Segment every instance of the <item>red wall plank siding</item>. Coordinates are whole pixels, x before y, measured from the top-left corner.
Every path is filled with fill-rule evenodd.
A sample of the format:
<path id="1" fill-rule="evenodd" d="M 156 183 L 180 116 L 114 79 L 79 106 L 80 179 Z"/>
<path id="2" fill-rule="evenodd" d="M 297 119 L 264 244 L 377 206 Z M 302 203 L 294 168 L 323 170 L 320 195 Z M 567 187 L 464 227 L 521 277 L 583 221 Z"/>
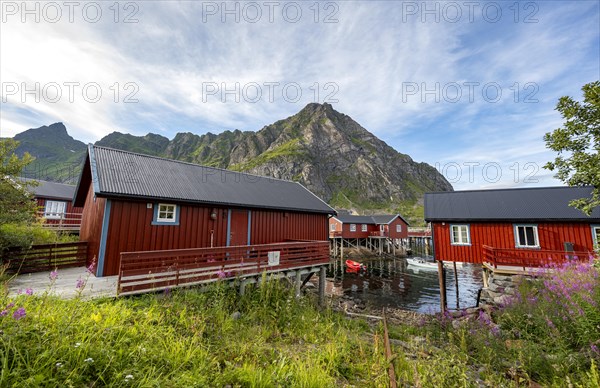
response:
<path id="1" fill-rule="evenodd" d="M 464 223 L 458 222 L 454 223 L 446 222 L 444 226 L 438 222 L 433 223 L 435 257 L 439 260 L 475 263 L 481 263 L 483 258 L 483 244 L 496 248 L 515 248 L 514 223 Z M 537 225 L 540 249 L 560 251 L 564 250 L 564 242 L 571 242 L 575 251 L 593 251 L 593 246 L 591 224 L 587 223 L 547 223 L 516 223 L 520 225 Z M 470 224 L 471 246 L 450 245 L 450 226 L 454 224 Z M 521 248 L 525 250 L 532 248 Z"/>
<path id="2" fill-rule="evenodd" d="M 90 184 L 88 188 L 88 192 L 86 197 L 84 210 L 83 212 L 80 233 L 80 241 L 86 241 L 88 244 L 88 260 L 87 265 L 90 265 L 94 258 L 98 260 L 99 247 L 100 243 L 102 226 L 106 200 L 103 198 L 96 198 L 94 201 L 94 195 L 93 188 Z"/>
<path id="3" fill-rule="evenodd" d="M 211 247 L 211 235 L 213 247 L 226 246 L 227 240 L 227 229 L 228 209 L 184 204 L 179 205 L 179 225 L 152 225 L 156 203 L 152 202 L 152 208 L 147 208 L 147 202 L 139 202 L 111 199 L 111 210 L 104 262 L 104 276 L 119 274 L 120 252 L 164 250 Z M 236 221 L 245 236 L 240 235 L 231 240 L 231 245 L 240 242 L 246 243 L 248 217 L 250 217 L 251 244 L 263 244 L 281 242 L 289 240 L 327 240 L 327 215 L 255 210 L 237 209 L 232 209 L 232 220 L 237 217 L 233 214 L 245 214 Z M 213 211 L 216 215 L 215 219 L 210 218 Z"/>
<path id="4" fill-rule="evenodd" d="M 336 237 L 340 237 L 341 235 L 342 229 L 342 225 L 343 225 L 340 221 L 333 217 L 329 217 L 329 234 L 330 238 Z M 333 224 L 333 229 L 332 227 Z"/>
<path id="5" fill-rule="evenodd" d="M 251 244 L 264 244 L 289 241 L 290 240 L 313 240 L 326 241 L 328 238 L 328 215 L 324 214 L 301 213 L 261 210 L 251 210 Z"/>
<path id="6" fill-rule="evenodd" d="M 344 223 L 342 227 L 342 237 L 347 238 L 365 238 L 369 237 L 373 233 L 379 231 L 379 226 L 372 224 L 367 224 L 367 231 L 363 232 L 362 227 L 363 224 L 357 223 L 356 226 L 356 231 L 352 232 L 350 229 L 351 223 Z"/>
<path id="7" fill-rule="evenodd" d="M 393 239 L 407 238 L 408 236 L 408 225 L 399 217 L 397 217 L 394 221 L 390 223 L 389 228 L 389 237 Z M 401 225 L 401 232 L 397 232 L 397 225 Z"/>

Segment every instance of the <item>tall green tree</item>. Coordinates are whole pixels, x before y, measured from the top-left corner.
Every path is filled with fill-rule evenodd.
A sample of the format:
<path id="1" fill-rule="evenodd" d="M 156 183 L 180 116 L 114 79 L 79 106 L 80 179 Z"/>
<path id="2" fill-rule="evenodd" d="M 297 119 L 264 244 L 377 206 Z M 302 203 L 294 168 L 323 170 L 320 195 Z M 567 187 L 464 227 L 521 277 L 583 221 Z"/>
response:
<path id="1" fill-rule="evenodd" d="M 19 158 L 15 151 L 19 143 L 12 139 L 0 139 L 0 251 L 12 246 L 25 247 L 31 244 L 33 238 L 30 226 L 35 223 L 36 204 L 27 188 L 35 184 L 29 181 L 25 182 L 17 179 L 23 168 L 33 161 L 33 157 L 27 153 Z"/>
<path id="2" fill-rule="evenodd" d="M 568 96 L 560 98 L 556 108 L 564 118 L 563 126 L 551 132 L 545 134 L 544 139 L 548 148 L 559 153 L 553 162 L 548 162 L 544 167 L 552 171 L 556 171 L 556 177 L 571 186 L 593 185 L 594 189 L 591 197 L 573 200 L 570 204 L 589 216 L 595 207 L 600 206 L 600 81 L 594 81 L 583 86 L 583 102 L 579 102 Z"/>

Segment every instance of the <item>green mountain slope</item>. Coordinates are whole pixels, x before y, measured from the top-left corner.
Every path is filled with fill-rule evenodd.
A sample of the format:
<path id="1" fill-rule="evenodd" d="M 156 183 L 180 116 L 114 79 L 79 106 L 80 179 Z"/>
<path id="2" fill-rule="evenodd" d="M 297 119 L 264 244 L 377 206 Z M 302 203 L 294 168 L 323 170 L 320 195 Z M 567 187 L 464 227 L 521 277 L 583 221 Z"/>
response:
<path id="1" fill-rule="evenodd" d="M 399 211 L 417 225 L 422 222 L 423 213 L 422 200 L 424 191 L 452 191 L 452 187 L 444 177 L 430 165 L 413 161 L 409 156 L 396 151 L 346 115 L 336 111 L 328 104 L 309 104 L 297 114 L 269 125 L 256 132 L 226 131 L 217 135 L 210 133 L 199 135 L 189 133 L 179 133 L 171 140 L 159 135 L 151 134 L 136 136 L 114 132 L 96 143 L 100 145 L 206 165 L 300 182 L 333 206 L 365 212 Z M 58 131 L 62 137 L 68 136 L 61 123 L 48 127 L 43 127 L 16 135 L 25 140 L 21 146 L 42 161 L 49 163 L 66 160 L 67 155 L 80 160 L 85 148 L 83 144 L 72 139 L 64 144 L 77 144 L 78 148 L 73 152 L 67 147 L 36 145 L 37 138 L 31 139 L 31 131 L 46 131 L 45 137 L 54 137 L 49 132 Z M 60 180 L 65 174 L 54 176 L 48 174 L 45 179 Z"/>

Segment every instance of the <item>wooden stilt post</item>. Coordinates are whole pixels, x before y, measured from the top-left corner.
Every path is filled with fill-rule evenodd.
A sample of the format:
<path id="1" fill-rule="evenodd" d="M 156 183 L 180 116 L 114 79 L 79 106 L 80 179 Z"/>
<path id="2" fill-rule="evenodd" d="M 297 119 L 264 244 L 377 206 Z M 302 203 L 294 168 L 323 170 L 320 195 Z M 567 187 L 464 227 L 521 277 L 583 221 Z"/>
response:
<path id="1" fill-rule="evenodd" d="M 483 277 L 483 286 L 484 288 L 488 288 L 489 286 L 489 275 L 488 271 L 486 267 L 482 265 L 483 269 L 482 271 Z"/>
<path id="2" fill-rule="evenodd" d="M 443 312 L 445 311 L 447 306 L 446 297 L 446 288 L 445 283 L 444 268 L 443 263 L 440 259 L 438 262 L 438 277 L 440 289 L 440 295 L 441 311 Z"/>
<path id="3" fill-rule="evenodd" d="M 242 297 L 245 294 L 245 290 L 246 284 L 245 280 L 242 280 L 240 284 L 239 293 Z"/>
<path id="4" fill-rule="evenodd" d="M 296 288 L 296 298 L 299 298 L 300 296 L 300 288 L 302 285 L 302 278 L 300 275 L 300 270 L 296 270 L 296 281 L 294 285 Z"/>
<path id="5" fill-rule="evenodd" d="M 457 270 L 457 266 L 455 260 L 453 263 L 453 267 L 455 279 L 456 300 L 456 308 L 458 309 L 460 308 L 459 297 L 459 287 Z"/>
<path id="6" fill-rule="evenodd" d="M 324 266 L 323 265 L 320 269 L 319 278 L 319 302 L 322 307 L 326 306 L 325 305 L 325 288 L 326 274 L 326 270 Z"/>
<path id="7" fill-rule="evenodd" d="M 343 244 L 344 240 L 343 238 L 341 239 L 340 250 L 341 260 L 345 259 L 344 258 L 344 246 Z"/>

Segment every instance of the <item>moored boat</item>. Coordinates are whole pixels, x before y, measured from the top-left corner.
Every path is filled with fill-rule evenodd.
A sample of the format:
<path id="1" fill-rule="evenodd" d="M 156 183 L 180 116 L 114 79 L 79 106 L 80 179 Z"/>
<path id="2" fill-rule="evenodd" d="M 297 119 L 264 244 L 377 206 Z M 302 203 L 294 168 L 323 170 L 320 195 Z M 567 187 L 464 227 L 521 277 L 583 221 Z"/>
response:
<path id="1" fill-rule="evenodd" d="M 438 266 L 436 262 L 428 261 L 420 257 L 415 257 L 413 258 L 408 258 L 406 259 L 408 264 L 412 266 L 426 269 L 437 270 Z"/>
<path id="2" fill-rule="evenodd" d="M 349 270 L 357 270 L 355 271 L 362 270 L 366 270 L 366 265 L 363 264 L 352 260 L 346 260 L 346 266 L 347 266 Z"/>

